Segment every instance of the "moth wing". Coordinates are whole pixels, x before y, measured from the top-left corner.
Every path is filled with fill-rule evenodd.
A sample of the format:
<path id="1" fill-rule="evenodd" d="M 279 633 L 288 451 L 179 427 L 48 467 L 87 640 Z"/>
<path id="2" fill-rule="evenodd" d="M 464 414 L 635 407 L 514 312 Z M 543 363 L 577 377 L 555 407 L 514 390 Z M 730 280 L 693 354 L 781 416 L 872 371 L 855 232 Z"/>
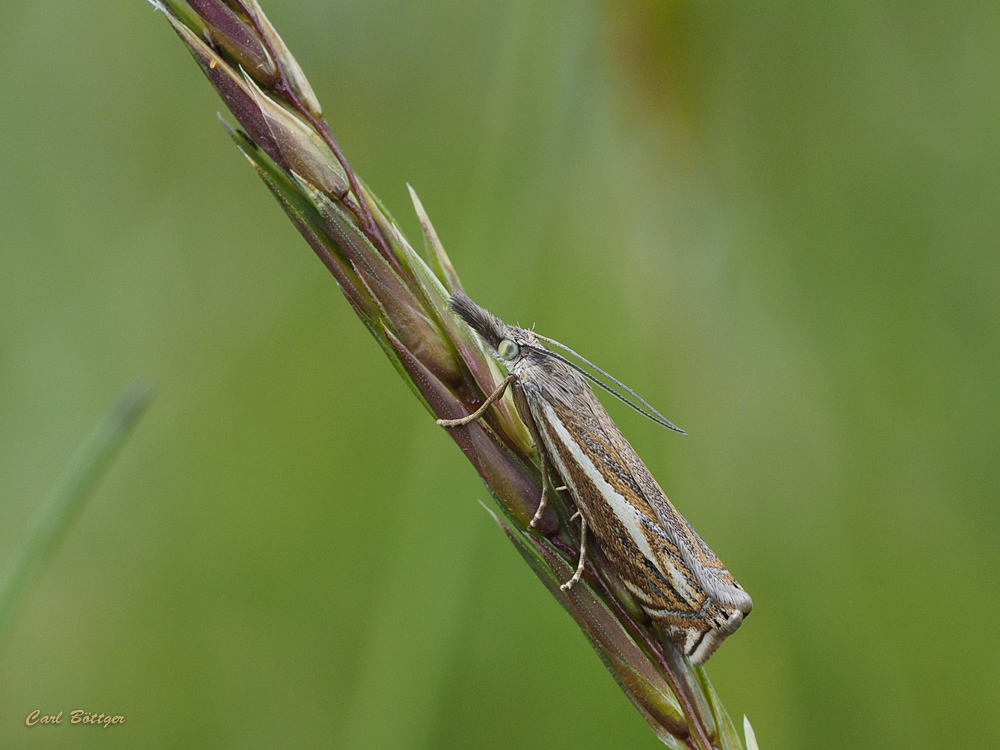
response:
<path id="1" fill-rule="evenodd" d="M 700 620 L 692 619 L 685 635 L 679 644 L 695 665 L 703 664 L 725 638 L 736 630 L 752 608 L 752 600 L 706 543 L 672 504 L 660 486 L 598 401 L 593 395 L 593 419 L 588 421 L 591 429 L 599 430 L 610 453 L 609 459 L 618 467 L 625 470 L 654 513 L 664 534 L 680 552 L 687 567 L 704 590 L 721 611 L 720 617 Z"/>
<path id="2" fill-rule="evenodd" d="M 624 502 L 634 507 L 637 519 L 622 519 L 633 528 L 628 531 L 653 557 L 639 551 L 684 601 L 662 610 L 651 604 L 643 604 L 644 609 L 661 625 L 675 644 L 696 665 L 703 664 L 725 638 L 737 629 L 752 605 L 750 598 L 736 582 L 711 550 L 675 508 L 614 423 L 586 381 L 571 368 L 555 360 L 540 357 L 518 373 L 526 408 L 537 425 L 547 423 L 546 413 L 586 445 L 573 441 L 603 480 L 599 482 L 623 485 L 620 490 L 640 495 Z M 557 439 L 548 449 L 560 453 Z"/>

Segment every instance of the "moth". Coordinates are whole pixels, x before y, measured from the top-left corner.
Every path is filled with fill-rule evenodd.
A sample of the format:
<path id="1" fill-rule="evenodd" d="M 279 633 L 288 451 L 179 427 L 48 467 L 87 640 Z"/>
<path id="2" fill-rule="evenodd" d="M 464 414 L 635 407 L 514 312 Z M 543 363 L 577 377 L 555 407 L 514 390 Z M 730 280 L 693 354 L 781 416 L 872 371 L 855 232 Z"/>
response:
<path id="1" fill-rule="evenodd" d="M 699 535 L 679 513 L 603 407 L 589 383 L 596 384 L 662 426 L 683 433 L 632 390 L 564 345 L 531 331 L 506 324 L 458 290 L 450 299 L 448 307 L 475 331 L 510 372 L 475 412 L 457 420 L 437 420 L 442 426 L 453 427 L 479 419 L 510 385 L 516 410 L 528 428 L 542 461 L 542 492 L 539 506 L 528 528 L 533 528 L 543 515 L 550 489 L 569 491 L 580 516 L 580 553 L 576 573 L 561 587 L 565 590 L 578 583 L 585 569 L 587 534 L 593 535 L 624 584 L 648 616 L 695 666 L 703 665 L 723 641 L 737 629 L 752 609 L 752 600 Z M 632 395 L 637 404 L 554 349 L 572 356 Z M 557 488 L 551 474 L 554 470 L 563 483 Z"/>

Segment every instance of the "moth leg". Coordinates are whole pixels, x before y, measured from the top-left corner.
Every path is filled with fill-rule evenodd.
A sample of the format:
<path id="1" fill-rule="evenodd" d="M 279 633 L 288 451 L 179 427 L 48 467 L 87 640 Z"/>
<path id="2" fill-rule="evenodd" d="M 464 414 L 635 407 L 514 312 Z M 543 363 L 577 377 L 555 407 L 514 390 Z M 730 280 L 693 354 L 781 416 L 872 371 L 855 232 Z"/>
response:
<path id="1" fill-rule="evenodd" d="M 548 460 L 544 448 L 544 444 L 541 439 L 536 425 L 519 384 L 515 384 L 513 392 L 515 406 L 524 423 L 528 430 L 539 456 L 542 479 L 542 486 L 539 505 L 527 528 L 532 530 L 539 523 L 547 506 L 548 492 L 554 486 L 549 471 L 551 465 Z"/>
<path id="2" fill-rule="evenodd" d="M 580 543 L 580 554 L 577 568 L 572 578 L 560 586 L 560 590 L 567 591 L 573 587 L 580 579 L 584 570 L 585 564 L 587 523 L 585 518 L 577 512 L 574 516 L 580 515 L 581 524 Z"/>
<path id="3" fill-rule="evenodd" d="M 502 396 L 506 389 L 517 377 L 512 373 L 505 378 L 498 387 L 484 402 L 476 411 L 464 417 L 456 419 L 438 419 L 436 424 L 446 427 L 453 427 L 466 425 L 480 418 L 492 404 Z"/>
<path id="4" fill-rule="evenodd" d="M 549 476 L 548 463 L 543 454 L 542 459 L 542 485 L 540 501 L 537 509 L 527 528 L 532 530 L 541 519 L 547 504 L 548 491 L 552 486 L 551 480 Z"/>

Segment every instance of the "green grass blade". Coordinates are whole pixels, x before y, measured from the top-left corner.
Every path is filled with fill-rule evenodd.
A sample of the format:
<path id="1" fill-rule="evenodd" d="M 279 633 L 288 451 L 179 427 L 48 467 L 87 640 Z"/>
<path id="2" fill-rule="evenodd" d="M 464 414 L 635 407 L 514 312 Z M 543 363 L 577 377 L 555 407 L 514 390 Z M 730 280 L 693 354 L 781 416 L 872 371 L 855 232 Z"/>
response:
<path id="1" fill-rule="evenodd" d="M 138 381 L 128 386 L 98 422 L 64 469 L 52 489 L 37 510 L 22 538 L 20 547 L 0 581 L 0 643 L 8 631 L 18 608 L 33 581 L 38 578 L 89 494 L 108 468 L 127 438 L 129 433 L 150 402 L 152 391 L 149 385 Z"/>

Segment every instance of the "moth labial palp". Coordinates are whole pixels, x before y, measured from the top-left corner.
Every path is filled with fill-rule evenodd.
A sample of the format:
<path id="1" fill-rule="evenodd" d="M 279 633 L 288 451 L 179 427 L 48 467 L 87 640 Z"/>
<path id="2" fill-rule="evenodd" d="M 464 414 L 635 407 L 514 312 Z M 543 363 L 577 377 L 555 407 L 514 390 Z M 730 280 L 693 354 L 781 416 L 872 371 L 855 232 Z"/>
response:
<path id="1" fill-rule="evenodd" d="M 589 383 L 594 383 L 663 426 L 682 432 L 628 387 L 565 346 L 526 329 L 507 325 L 459 291 L 452 295 L 448 307 L 467 323 L 507 368 L 510 374 L 474 413 L 458 420 L 439 420 L 439 424 L 450 427 L 468 423 L 479 418 L 511 386 L 515 406 L 533 438 L 541 459 L 542 489 L 539 506 L 528 528 L 533 528 L 546 508 L 549 488 L 568 491 L 580 514 L 580 554 L 575 574 L 561 586 L 565 590 L 578 583 L 584 570 L 588 535 L 595 538 L 624 585 L 646 613 L 695 666 L 703 665 L 725 638 L 736 630 L 752 609 L 752 600 L 703 540 L 676 509 L 596 397 Z M 546 343 L 578 358 L 635 399 L 638 404 L 558 352 L 546 347 Z M 560 487 L 551 479 L 550 466 L 564 483 Z"/>

